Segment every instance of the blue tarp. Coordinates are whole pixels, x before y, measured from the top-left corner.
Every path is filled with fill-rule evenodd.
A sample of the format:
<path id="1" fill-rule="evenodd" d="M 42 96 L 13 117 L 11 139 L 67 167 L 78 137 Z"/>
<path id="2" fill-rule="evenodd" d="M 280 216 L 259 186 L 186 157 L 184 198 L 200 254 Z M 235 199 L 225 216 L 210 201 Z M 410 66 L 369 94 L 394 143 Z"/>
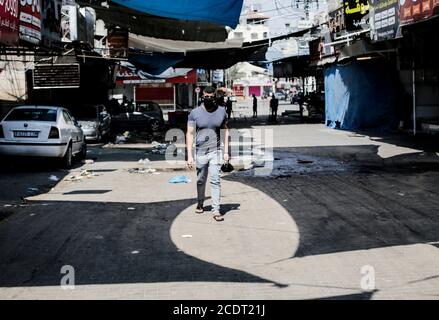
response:
<path id="1" fill-rule="evenodd" d="M 234 28 L 237 26 L 242 8 L 243 0 L 111 0 L 113 2 L 137 11 L 152 15 L 182 20 L 205 21 Z"/>
<path id="2" fill-rule="evenodd" d="M 168 68 L 172 67 L 185 58 L 182 54 L 177 54 L 173 55 L 169 54 L 154 53 L 153 55 L 147 54 L 130 54 L 129 61 L 139 69 L 150 74 L 154 75 L 158 75 L 162 73 L 168 69 Z"/>
<path id="3" fill-rule="evenodd" d="M 382 131 L 388 130 L 395 127 L 397 120 L 396 110 L 398 102 L 398 82 L 394 70 L 390 69 L 387 63 L 377 60 L 371 60 L 369 61 L 355 61 L 351 62 L 346 65 L 334 65 L 329 67 L 324 70 L 325 82 L 325 100 L 326 124 L 330 127 L 348 130 L 361 129 L 374 129 Z"/>

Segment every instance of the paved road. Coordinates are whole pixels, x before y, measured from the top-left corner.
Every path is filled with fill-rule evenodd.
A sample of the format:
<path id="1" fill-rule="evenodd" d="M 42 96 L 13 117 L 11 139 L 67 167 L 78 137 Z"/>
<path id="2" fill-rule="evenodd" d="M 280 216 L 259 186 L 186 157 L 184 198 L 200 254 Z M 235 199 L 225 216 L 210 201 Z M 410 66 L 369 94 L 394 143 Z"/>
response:
<path id="1" fill-rule="evenodd" d="M 2 217 L 0 221 L 0 298 L 43 299 L 47 298 L 82 299 L 108 298 L 117 299 L 368 299 L 418 298 L 435 299 L 439 296 L 439 218 L 437 214 L 439 173 L 435 151 L 416 148 L 409 140 L 391 136 L 378 137 L 327 129 L 318 124 L 298 124 L 296 120 L 283 119 L 277 125 L 263 126 L 274 131 L 273 171 L 267 177 L 255 176 L 251 170 L 237 172 L 223 177 L 223 202 L 226 213 L 224 223 L 215 222 L 209 214 L 197 215 L 193 212 L 195 201 L 195 173 L 184 171 L 184 163 L 165 163 L 162 156 L 149 153 L 151 144 L 100 146 L 90 148 L 88 159 L 95 159 L 94 163 L 78 164 L 71 171 L 55 170 L 48 163 L 26 167 L 9 164 L 0 174 Z M 63 290 L 60 286 L 62 266 L 75 267 L 75 290 Z M 234 121 L 242 132 L 261 127 L 259 122 Z M 361 287 L 365 275 L 370 275 L 374 273 L 375 290 L 370 292 Z M 169 178 L 185 173 L 192 181 L 188 184 L 168 184 Z M 156 168 L 156 173 L 132 173 L 131 168 Z M 36 186 L 39 190 L 26 195 L 28 186 Z M 146 157 L 152 160 L 146 166 L 137 161 Z M 18 198 L 25 194 L 28 200 L 24 205 Z M 49 181 L 50 175 L 56 175 L 61 181 Z"/>

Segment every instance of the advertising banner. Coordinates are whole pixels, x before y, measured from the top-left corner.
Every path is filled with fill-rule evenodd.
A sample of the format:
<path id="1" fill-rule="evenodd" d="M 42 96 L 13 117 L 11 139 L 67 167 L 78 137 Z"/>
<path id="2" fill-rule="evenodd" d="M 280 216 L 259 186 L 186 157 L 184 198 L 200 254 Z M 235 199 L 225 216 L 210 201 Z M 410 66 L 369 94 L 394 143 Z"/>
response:
<path id="1" fill-rule="evenodd" d="M 18 25 L 19 27 L 18 18 L 19 7 L 18 1 L 20 0 L 0 0 L 0 43 L 4 45 L 14 45 L 18 44 Z"/>
<path id="2" fill-rule="evenodd" d="M 399 0 L 400 15 L 400 19 L 401 25 L 405 25 L 424 19 L 428 18 L 432 16 L 434 11 L 434 6 L 438 4 L 436 0 Z"/>
<path id="3" fill-rule="evenodd" d="M 397 0 L 371 0 L 370 11 L 370 17 L 371 39 L 375 41 L 380 41 L 385 40 L 392 39 L 396 38 L 398 32 L 399 24 L 398 3 L 400 2 Z"/>
<path id="4" fill-rule="evenodd" d="M 19 31 L 19 36 L 21 40 L 34 44 L 39 44 L 41 40 L 41 0 L 20 0 Z"/>
<path id="5" fill-rule="evenodd" d="M 349 31 L 359 31 L 363 29 L 369 29 L 369 7 L 370 5 L 368 0 L 344 0 L 344 10 L 346 30 Z"/>

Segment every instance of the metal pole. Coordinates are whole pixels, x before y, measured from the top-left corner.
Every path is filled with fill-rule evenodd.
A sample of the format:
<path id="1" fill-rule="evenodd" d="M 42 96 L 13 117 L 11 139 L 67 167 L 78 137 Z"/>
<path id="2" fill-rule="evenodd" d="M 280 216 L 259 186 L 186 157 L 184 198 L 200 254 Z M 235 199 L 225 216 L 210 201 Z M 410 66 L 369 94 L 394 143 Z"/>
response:
<path id="1" fill-rule="evenodd" d="M 173 99 L 174 101 L 173 100 L 174 106 L 174 113 L 176 110 L 176 84 L 174 84 L 173 87 Z"/>
<path id="2" fill-rule="evenodd" d="M 412 84 L 413 102 L 413 134 L 416 135 L 417 131 L 416 120 L 417 116 L 416 115 L 416 84 L 415 79 L 416 75 L 415 70 L 415 65 L 413 62 L 412 69 Z"/>
<path id="3" fill-rule="evenodd" d="M 136 104 L 136 86 L 134 83 L 133 88 L 133 100 L 135 106 Z"/>

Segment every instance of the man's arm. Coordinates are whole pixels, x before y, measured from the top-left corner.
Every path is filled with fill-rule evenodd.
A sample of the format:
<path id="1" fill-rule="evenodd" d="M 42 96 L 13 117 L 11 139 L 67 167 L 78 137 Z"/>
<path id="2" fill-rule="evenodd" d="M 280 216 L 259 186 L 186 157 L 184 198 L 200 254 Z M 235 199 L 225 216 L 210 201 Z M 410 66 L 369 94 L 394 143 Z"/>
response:
<path id="1" fill-rule="evenodd" d="M 187 129 L 186 140 L 186 144 L 188 155 L 187 165 L 189 169 L 192 169 L 194 165 L 193 150 L 194 135 L 194 131 L 195 131 L 193 126 L 188 126 Z"/>
<path id="2" fill-rule="evenodd" d="M 225 138 L 224 145 L 224 161 L 228 161 L 230 160 L 229 149 L 229 130 L 228 125 L 229 124 L 225 123 L 223 128 L 224 132 L 224 140 Z"/>

